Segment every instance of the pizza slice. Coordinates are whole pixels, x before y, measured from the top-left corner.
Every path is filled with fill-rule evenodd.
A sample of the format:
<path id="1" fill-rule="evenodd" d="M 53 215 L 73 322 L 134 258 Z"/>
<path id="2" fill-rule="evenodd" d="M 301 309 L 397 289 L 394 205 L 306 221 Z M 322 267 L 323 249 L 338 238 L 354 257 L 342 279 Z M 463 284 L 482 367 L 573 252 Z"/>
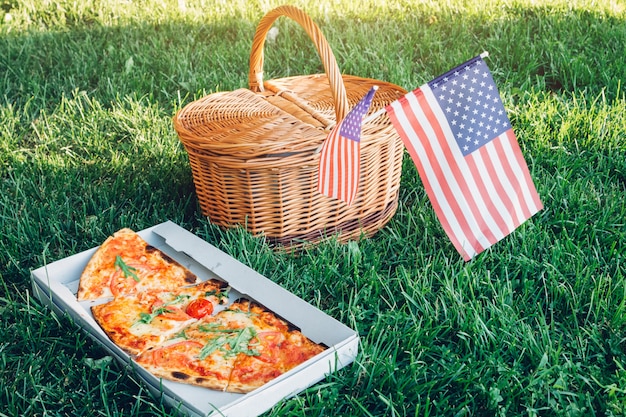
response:
<path id="1" fill-rule="evenodd" d="M 323 345 L 315 344 L 273 313 L 259 305 L 243 299 L 210 317 L 206 317 L 181 330 L 174 338 L 166 341 L 161 345 L 146 351 L 136 358 L 137 363 L 157 376 L 174 381 L 237 393 L 247 393 L 261 386 L 326 349 Z"/>
<path id="2" fill-rule="evenodd" d="M 228 285 L 221 281 L 212 279 L 190 287 L 184 287 L 169 291 L 155 290 L 150 290 L 132 294 L 121 295 L 106 303 L 97 305 L 91 308 L 94 318 L 113 342 L 128 353 L 132 355 L 137 355 L 150 347 L 156 346 L 173 337 L 184 328 L 202 318 L 213 314 L 215 307 L 228 301 Z"/>
<path id="3" fill-rule="evenodd" d="M 247 300 L 243 300 L 231 305 L 230 311 L 239 311 L 245 315 L 246 326 L 254 330 L 255 336 L 250 342 L 257 354 L 251 355 L 243 353 L 238 353 L 229 380 L 227 391 L 244 393 L 249 392 L 261 386 L 295 367 L 325 350 L 325 346 L 313 342 L 284 320 L 262 306 Z"/>
<path id="4" fill-rule="evenodd" d="M 199 282 L 198 277 L 187 269 L 158 249 L 150 245 L 131 229 L 126 228 L 120 230 L 105 240 L 92 256 L 80 277 L 77 297 L 79 301 L 130 294 L 153 289 L 173 289 Z"/>
<path id="5" fill-rule="evenodd" d="M 227 390 L 230 375 L 239 352 L 244 352 L 251 355 L 258 354 L 250 346 L 250 342 L 254 335 L 250 328 L 233 328 L 226 322 L 220 320 L 221 312 L 214 316 L 195 322 L 181 331 L 173 338 L 156 347 L 147 350 L 136 358 L 136 362 L 155 375 L 162 378 L 182 383 L 191 384 L 222 391 Z"/>

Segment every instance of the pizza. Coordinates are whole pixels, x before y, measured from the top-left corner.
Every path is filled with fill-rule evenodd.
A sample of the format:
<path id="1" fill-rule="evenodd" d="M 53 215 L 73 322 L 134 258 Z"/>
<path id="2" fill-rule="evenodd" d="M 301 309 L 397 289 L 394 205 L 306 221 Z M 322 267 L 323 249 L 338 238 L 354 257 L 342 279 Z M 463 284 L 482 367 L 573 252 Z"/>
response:
<path id="1" fill-rule="evenodd" d="M 231 289 L 224 281 L 217 279 L 202 281 L 184 267 L 157 249 L 151 246 L 130 229 L 122 229 L 109 238 L 97 249 L 80 278 L 77 300 L 97 300 L 96 304 L 91 306 L 93 317 L 112 342 L 127 353 L 134 361 L 157 377 L 216 390 L 238 393 L 250 392 L 324 351 L 326 346 L 313 342 L 288 322 L 260 304 L 249 299 L 230 300 Z"/>
<path id="2" fill-rule="evenodd" d="M 79 287 L 77 297 L 79 301 L 96 299 L 104 297 L 112 297 L 154 289 L 172 289 L 199 282 L 197 276 L 161 251 L 150 245 L 131 229 L 125 228 L 115 233 L 105 240 L 90 259 L 79 279 Z"/>
<path id="3" fill-rule="evenodd" d="M 190 287 L 183 287 L 173 290 L 148 290 L 131 294 L 126 294 L 116 297 L 109 302 L 93 306 L 91 310 L 95 320 L 115 344 L 131 355 L 135 355 L 172 337 L 185 327 L 207 315 L 211 315 L 218 305 L 224 304 L 228 299 L 228 287 L 226 283 L 218 280 L 212 279 Z"/>

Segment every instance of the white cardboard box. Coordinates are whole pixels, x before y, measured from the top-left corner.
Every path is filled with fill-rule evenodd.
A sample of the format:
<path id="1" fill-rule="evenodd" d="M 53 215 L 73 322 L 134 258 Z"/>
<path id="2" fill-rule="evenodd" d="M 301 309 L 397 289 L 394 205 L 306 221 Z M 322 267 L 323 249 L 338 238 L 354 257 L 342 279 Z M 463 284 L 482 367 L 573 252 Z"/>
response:
<path id="1" fill-rule="evenodd" d="M 91 249 L 41 267 L 31 272 L 31 278 L 34 295 L 44 304 L 60 314 L 67 313 L 84 330 L 124 364 L 131 364 L 153 394 L 157 396 L 161 395 L 172 406 L 195 416 L 256 416 L 268 410 L 282 399 L 292 396 L 321 380 L 327 375 L 352 363 L 358 351 L 359 337 L 356 332 L 210 244 L 172 222 L 168 221 L 139 232 L 142 238 L 188 268 L 203 280 L 215 277 L 226 282 L 232 287 L 231 300 L 243 296 L 256 301 L 287 320 L 312 340 L 330 347 L 325 351 L 261 387 L 247 394 L 227 393 L 160 379 L 133 362 L 129 355 L 113 344 L 93 318 L 90 308 L 95 302 L 78 302 L 76 297 L 79 277 L 88 261 L 97 248 Z"/>

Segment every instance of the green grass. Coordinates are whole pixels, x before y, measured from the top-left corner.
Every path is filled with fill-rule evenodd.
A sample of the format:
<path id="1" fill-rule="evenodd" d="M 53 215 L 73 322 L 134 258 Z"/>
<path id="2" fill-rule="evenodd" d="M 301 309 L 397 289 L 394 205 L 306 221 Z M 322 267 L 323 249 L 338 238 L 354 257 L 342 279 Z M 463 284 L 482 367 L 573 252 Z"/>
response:
<path id="1" fill-rule="evenodd" d="M 269 411 L 267 416 L 618 416 L 626 414 L 626 102 L 626 7 L 619 1 L 446 0 L 442 1 L 297 1 L 323 29 L 343 72 L 390 81 L 410 90 L 485 50 L 545 209 L 473 261 L 465 264 L 447 239 L 432 210 L 410 158 L 405 158 L 399 209 L 392 221 L 373 238 L 342 245 L 327 241 L 296 256 L 272 250 L 264 240 L 237 229 L 221 231 L 200 215 L 186 155 L 172 127 L 171 116 L 183 105 L 210 92 L 245 87 L 251 40 L 257 21 L 279 1 L 186 0 L 184 11 L 175 0 L 94 1 L 4 0 L 0 2 L 0 404 L 0 416 L 175 416 L 179 414 L 148 394 L 134 373 L 120 365 L 65 317 L 57 317 L 31 297 L 30 270 L 99 244 L 107 235 L 124 226 L 140 230 L 170 218 L 360 332 L 362 349 L 353 364 Z M 287 19 L 281 19 L 278 41 L 266 45 L 266 78 L 321 72 L 320 61 L 303 31 Z"/>

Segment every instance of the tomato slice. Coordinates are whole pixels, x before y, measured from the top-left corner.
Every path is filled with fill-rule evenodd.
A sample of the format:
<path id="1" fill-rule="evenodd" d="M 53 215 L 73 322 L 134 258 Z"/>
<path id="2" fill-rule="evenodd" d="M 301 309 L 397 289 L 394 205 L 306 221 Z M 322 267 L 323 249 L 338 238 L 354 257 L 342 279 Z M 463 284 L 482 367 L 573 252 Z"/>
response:
<path id="1" fill-rule="evenodd" d="M 159 316 L 166 319 L 178 321 L 185 321 L 191 319 L 190 315 L 189 315 L 179 307 L 168 306 L 165 307 L 165 311 L 161 314 Z"/>
<path id="2" fill-rule="evenodd" d="M 134 278 L 130 277 L 124 277 L 121 271 L 117 270 L 111 277 L 109 286 L 112 293 L 116 298 L 119 294 L 124 294 L 134 292 L 134 288 L 138 282 Z"/>
<path id="3" fill-rule="evenodd" d="M 208 300 L 204 298 L 198 298 L 189 304 L 186 309 L 186 313 L 190 316 L 197 319 L 204 317 L 213 313 L 213 304 Z"/>

